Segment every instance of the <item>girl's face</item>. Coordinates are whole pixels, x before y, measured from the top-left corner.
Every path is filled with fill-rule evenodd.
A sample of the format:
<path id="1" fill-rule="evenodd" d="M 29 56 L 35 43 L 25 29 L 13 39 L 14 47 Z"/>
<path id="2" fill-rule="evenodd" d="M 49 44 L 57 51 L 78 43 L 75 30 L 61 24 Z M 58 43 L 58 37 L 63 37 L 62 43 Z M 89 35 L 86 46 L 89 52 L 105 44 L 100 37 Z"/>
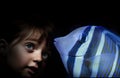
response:
<path id="1" fill-rule="evenodd" d="M 38 70 L 39 65 L 38 67 L 38 62 L 41 62 L 43 60 L 42 53 L 44 49 L 46 44 L 46 40 L 44 40 L 40 42 L 39 43 L 39 39 L 41 35 L 40 32 L 38 35 L 38 33 L 33 35 L 29 38 L 26 38 L 22 40 L 15 44 L 14 44 L 17 40 L 17 39 L 13 41 L 13 42 L 10 46 L 10 50 L 9 50 L 10 52 L 8 56 L 8 63 L 13 69 L 14 70 L 20 73 L 23 77 L 28 78 L 30 78 L 34 73 L 35 75 L 37 68 Z"/>

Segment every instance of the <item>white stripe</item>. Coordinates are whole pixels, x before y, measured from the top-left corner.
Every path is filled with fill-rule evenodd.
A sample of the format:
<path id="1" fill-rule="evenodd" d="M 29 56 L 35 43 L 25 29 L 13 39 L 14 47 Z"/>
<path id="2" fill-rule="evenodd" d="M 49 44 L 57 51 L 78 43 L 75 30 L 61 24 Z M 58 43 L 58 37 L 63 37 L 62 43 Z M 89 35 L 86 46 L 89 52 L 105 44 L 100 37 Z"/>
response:
<path id="1" fill-rule="evenodd" d="M 76 52 L 76 56 L 81 56 L 85 55 L 90 43 L 92 39 L 95 28 L 95 26 L 92 26 L 89 32 L 87 37 L 86 38 L 86 42 L 82 44 L 80 48 L 79 47 L 77 54 Z"/>
<path id="2" fill-rule="evenodd" d="M 94 59 L 92 66 L 92 72 L 91 77 L 96 77 L 98 71 L 100 59 L 100 56 L 98 59 Z M 102 50 L 104 45 L 105 39 L 105 35 L 103 31 L 102 34 L 100 42 L 95 56 L 97 56 L 101 55 Z"/>
<path id="3" fill-rule="evenodd" d="M 76 57 L 75 60 L 75 64 L 74 68 L 73 77 L 80 77 L 80 72 L 82 68 L 81 68 L 83 63 L 84 57 L 83 56 L 81 57 Z"/>
<path id="4" fill-rule="evenodd" d="M 87 50 L 90 43 L 92 39 L 95 27 L 96 26 L 92 26 L 87 37 L 88 38 L 90 39 L 86 42 L 84 43 L 86 44 L 82 44 L 80 48 L 78 50 L 76 54 L 76 56 L 83 56 L 80 58 L 84 57 L 84 56 Z M 80 76 L 83 62 L 83 59 L 85 58 L 81 59 L 76 58 L 75 61 L 73 71 L 73 77 L 79 77 Z M 84 70 L 83 69 L 83 71 L 84 71 Z"/>
<path id="5" fill-rule="evenodd" d="M 115 71 L 115 66 L 116 68 L 118 57 L 119 53 L 118 50 L 119 52 L 118 47 L 116 44 L 116 53 L 115 58 L 112 69 L 109 75 L 109 77 L 112 77 Z"/>
<path id="6" fill-rule="evenodd" d="M 120 42 L 120 36 L 118 36 L 115 34 L 111 32 L 107 31 L 105 31 L 105 33 L 110 35 L 111 37 L 112 35 L 113 40 L 114 38 L 116 42 Z"/>

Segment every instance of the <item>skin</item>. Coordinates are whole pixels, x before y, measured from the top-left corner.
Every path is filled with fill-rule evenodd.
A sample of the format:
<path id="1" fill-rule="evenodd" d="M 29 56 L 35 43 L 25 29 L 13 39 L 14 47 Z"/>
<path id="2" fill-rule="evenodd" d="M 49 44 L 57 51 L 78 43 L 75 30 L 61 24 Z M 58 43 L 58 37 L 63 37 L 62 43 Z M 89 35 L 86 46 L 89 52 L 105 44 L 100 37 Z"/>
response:
<path id="1" fill-rule="evenodd" d="M 38 63 L 39 62 L 41 62 L 43 60 L 42 53 L 45 48 L 46 42 L 46 40 L 44 40 L 41 42 L 39 42 L 39 40 L 41 36 L 40 32 L 39 34 L 37 34 L 39 33 L 35 34 L 29 38 L 25 38 L 17 43 L 16 43 L 19 38 L 13 41 L 9 47 L 8 51 L 10 51 L 8 57 L 8 63 L 13 70 L 20 73 L 20 75 L 26 78 L 31 78 L 33 74 L 35 74 L 37 69 L 39 68 Z"/>

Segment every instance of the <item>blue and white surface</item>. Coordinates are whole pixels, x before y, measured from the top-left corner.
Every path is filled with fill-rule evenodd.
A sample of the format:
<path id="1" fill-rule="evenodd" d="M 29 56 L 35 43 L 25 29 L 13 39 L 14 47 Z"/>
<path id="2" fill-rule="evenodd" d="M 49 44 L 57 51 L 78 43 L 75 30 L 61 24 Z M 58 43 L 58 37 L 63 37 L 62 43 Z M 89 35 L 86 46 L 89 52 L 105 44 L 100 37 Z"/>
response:
<path id="1" fill-rule="evenodd" d="M 113 33 L 101 26 L 82 26 L 84 27 L 80 27 L 74 30 L 67 35 L 62 37 L 55 38 L 54 40 L 54 44 L 58 51 L 61 57 L 63 63 L 70 77 L 120 77 L 120 37 Z"/>

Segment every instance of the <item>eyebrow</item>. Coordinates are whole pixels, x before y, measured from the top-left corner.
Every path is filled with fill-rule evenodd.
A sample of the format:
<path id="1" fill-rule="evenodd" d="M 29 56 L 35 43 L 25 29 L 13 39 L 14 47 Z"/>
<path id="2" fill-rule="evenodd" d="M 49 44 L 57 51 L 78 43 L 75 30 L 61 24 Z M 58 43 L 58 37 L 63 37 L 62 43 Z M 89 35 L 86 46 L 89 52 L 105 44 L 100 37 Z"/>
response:
<path id="1" fill-rule="evenodd" d="M 28 41 L 26 40 L 30 41 L 37 42 L 37 44 L 41 45 L 41 43 L 45 40 L 43 39 L 37 39 L 33 38 L 29 38 L 24 41 Z M 45 50 L 45 47 L 44 48 Z"/>
<path id="2" fill-rule="evenodd" d="M 25 40 L 25 41 L 29 40 L 27 41 L 32 41 L 36 42 L 40 44 L 45 40 L 43 39 L 37 39 L 33 38 L 29 38 Z"/>
<path id="3" fill-rule="evenodd" d="M 33 41 L 39 42 L 38 41 L 40 40 L 38 39 L 29 38 L 24 41 L 28 40 Z"/>

